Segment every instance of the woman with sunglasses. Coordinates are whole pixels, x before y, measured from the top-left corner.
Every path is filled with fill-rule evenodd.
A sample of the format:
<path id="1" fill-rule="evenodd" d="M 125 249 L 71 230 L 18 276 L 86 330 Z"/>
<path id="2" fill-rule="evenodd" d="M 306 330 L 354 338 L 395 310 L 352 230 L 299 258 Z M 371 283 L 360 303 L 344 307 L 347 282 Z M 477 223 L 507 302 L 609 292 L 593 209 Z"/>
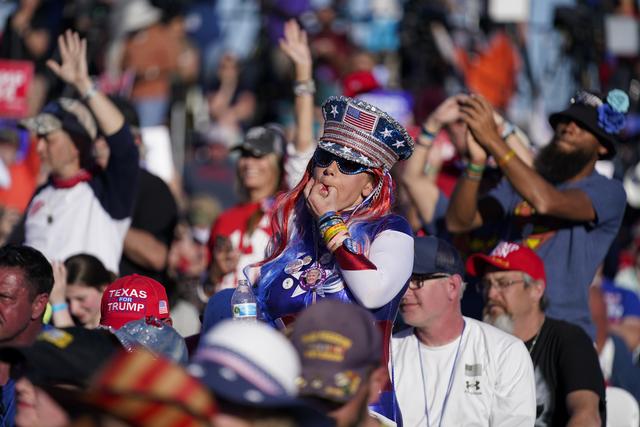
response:
<path id="1" fill-rule="evenodd" d="M 245 266 L 263 260 L 270 237 L 269 211 L 278 192 L 292 188 L 298 183 L 313 152 L 314 147 L 313 132 L 313 95 L 315 90 L 312 78 L 312 61 L 306 34 L 292 19 L 284 25 L 284 37 L 280 42 L 281 48 L 294 64 L 296 83 L 294 87 L 295 96 L 295 134 L 292 142 L 288 142 L 281 126 L 273 123 L 249 129 L 242 143 L 233 149 L 241 154 L 237 166 L 237 175 L 242 202 L 221 214 L 212 226 L 208 246 L 211 256 L 209 279 L 212 288 L 200 293 L 205 303 L 209 295 L 222 289 L 236 287 L 239 279 L 243 279 Z M 249 273 L 250 280 L 256 278 Z"/>
<path id="2" fill-rule="evenodd" d="M 300 183 L 276 200 L 272 213 L 273 236 L 270 242 L 268 258 L 260 264 L 260 276 L 258 284 L 258 299 L 263 319 L 283 329 L 295 319 L 297 313 L 324 297 L 361 305 L 371 310 L 389 337 L 403 290 L 411 274 L 413 259 L 413 239 L 410 227 L 405 219 L 391 213 L 394 188 L 389 171 L 396 161 L 408 158 L 413 150 L 413 142 L 405 129 L 386 113 L 366 102 L 345 97 L 331 97 L 321 106 L 325 121 L 323 135 Z"/>

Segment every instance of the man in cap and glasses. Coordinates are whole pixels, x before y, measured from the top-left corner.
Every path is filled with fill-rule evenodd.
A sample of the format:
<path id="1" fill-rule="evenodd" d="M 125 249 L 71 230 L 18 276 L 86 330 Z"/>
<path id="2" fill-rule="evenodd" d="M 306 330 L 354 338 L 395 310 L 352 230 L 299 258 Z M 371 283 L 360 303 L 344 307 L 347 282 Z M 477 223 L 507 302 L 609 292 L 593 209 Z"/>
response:
<path id="1" fill-rule="evenodd" d="M 412 327 L 393 335 L 391 362 L 389 368 L 404 426 L 443 425 L 466 425 L 473 423 L 497 426 L 532 426 L 536 416 L 534 375 L 531 360 L 522 342 L 514 337 L 482 322 L 461 315 L 460 302 L 465 286 L 463 281 L 464 265 L 457 251 L 443 240 L 433 237 L 415 238 L 414 265 L 409 287 L 401 301 L 400 310 L 405 323 Z"/>
<path id="2" fill-rule="evenodd" d="M 131 134 L 122 114 L 109 99 L 95 88 L 88 75 L 86 57 L 86 40 L 81 40 L 79 34 L 69 31 L 58 39 L 61 58 L 61 65 L 50 59 L 47 63 L 49 68 L 65 82 L 73 86 L 83 99 L 84 103 L 76 99 L 60 98 L 46 105 L 40 114 L 20 123 L 38 136 L 37 150 L 50 169 L 50 180 L 36 191 L 29 204 L 23 223 L 15 230 L 10 240 L 32 246 L 39 250 L 49 259 L 64 259 L 78 253 L 88 253 L 98 257 L 109 271 L 117 272 L 123 246 L 123 240 L 129 226 L 138 177 L 138 152 Z M 93 143 L 98 134 L 98 127 L 110 146 L 111 156 L 105 171 L 97 169 L 93 157 Z"/>
<path id="3" fill-rule="evenodd" d="M 536 380 L 537 425 L 599 426 L 605 424 L 605 396 L 604 381 L 596 350 L 588 335 L 579 327 L 568 322 L 545 316 L 547 281 L 544 264 L 539 256 L 529 248 L 510 242 L 501 242 L 489 255 L 475 254 L 468 259 L 466 267 L 469 274 L 480 278 L 481 292 L 485 298 L 484 321 L 512 334 L 524 342 L 533 362 Z"/>

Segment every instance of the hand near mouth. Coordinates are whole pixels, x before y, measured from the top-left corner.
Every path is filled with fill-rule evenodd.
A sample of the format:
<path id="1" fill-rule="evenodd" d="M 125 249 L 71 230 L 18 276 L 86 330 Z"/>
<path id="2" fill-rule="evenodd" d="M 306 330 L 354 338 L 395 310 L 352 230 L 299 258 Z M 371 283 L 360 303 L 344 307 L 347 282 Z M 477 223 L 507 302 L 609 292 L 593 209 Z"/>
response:
<path id="1" fill-rule="evenodd" d="M 334 187 L 325 185 L 312 178 L 307 183 L 303 192 L 306 200 L 307 206 L 315 217 L 318 218 L 327 212 L 337 210 L 337 191 Z"/>

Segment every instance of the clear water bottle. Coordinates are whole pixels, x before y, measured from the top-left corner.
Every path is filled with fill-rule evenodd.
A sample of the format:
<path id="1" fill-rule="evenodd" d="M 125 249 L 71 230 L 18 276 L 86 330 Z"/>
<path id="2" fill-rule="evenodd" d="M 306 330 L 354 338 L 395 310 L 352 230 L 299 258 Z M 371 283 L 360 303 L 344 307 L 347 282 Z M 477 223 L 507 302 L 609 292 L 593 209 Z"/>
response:
<path id="1" fill-rule="evenodd" d="M 255 296 L 247 280 L 243 279 L 238 281 L 238 285 L 231 298 L 231 306 L 234 320 L 243 321 L 251 321 L 255 322 L 257 318 L 257 305 Z"/>

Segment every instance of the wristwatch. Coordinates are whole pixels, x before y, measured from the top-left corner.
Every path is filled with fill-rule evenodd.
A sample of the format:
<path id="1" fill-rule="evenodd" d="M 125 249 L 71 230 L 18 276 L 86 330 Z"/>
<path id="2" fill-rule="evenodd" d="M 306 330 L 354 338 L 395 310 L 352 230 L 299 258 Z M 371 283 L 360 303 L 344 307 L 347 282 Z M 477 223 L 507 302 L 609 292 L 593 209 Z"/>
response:
<path id="1" fill-rule="evenodd" d="M 516 126 L 512 123 L 508 121 L 505 121 L 503 125 L 503 130 L 501 136 L 503 140 L 506 140 L 510 135 L 515 133 L 516 131 Z"/>

